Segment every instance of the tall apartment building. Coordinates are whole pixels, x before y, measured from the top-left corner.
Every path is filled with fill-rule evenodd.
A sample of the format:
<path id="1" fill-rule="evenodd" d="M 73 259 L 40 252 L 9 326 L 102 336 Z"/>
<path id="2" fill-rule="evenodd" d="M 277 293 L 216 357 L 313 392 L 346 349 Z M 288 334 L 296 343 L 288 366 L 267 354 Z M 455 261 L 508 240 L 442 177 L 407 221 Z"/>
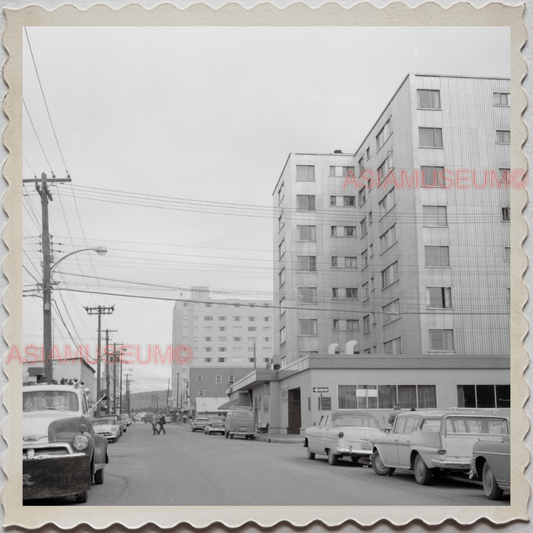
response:
<path id="1" fill-rule="evenodd" d="M 218 373 L 226 379 L 224 392 L 229 383 L 229 376 L 241 377 L 245 373 L 256 368 L 265 368 L 272 363 L 273 351 L 273 312 L 272 301 L 228 299 L 211 300 L 208 287 L 192 287 L 190 301 L 182 300 L 175 302 L 173 313 L 173 329 L 172 338 L 173 346 L 186 345 L 193 349 L 193 359 L 183 366 L 173 359 L 172 368 L 172 390 L 173 406 L 182 411 L 193 411 L 196 397 L 191 394 L 198 389 L 196 382 L 192 388 L 191 377 L 191 369 L 195 368 L 196 374 L 203 368 L 210 369 L 219 368 L 225 371 Z M 201 389 L 204 397 L 205 390 Z"/>
<path id="2" fill-rule="evenodd" d="M 294 433 L 318 420 L 322 410 L 349 408 L 388 410 L 396 400 L 403 407 L 509 407 L 510 396 L 510 188 L 505 179 L 510 176 L 510 80 L 506 79 L 416 75 L 408 74 L 354 154 L 290 154 L 274 190 L 274 207 L 280 212 L 274 228 L 275 302 L 275 362 L 281 367 L 273 381 L 280 387 L 279 428 Z M 246 379 L 246 387 L 254 387 L 254 379 Z"/>

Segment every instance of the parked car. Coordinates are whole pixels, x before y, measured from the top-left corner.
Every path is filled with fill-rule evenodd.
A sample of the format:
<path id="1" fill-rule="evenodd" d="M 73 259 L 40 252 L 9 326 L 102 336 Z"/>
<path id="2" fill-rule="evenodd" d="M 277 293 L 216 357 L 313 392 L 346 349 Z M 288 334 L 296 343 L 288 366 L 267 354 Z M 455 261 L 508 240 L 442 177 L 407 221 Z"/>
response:
<path id="1" fill-rule="evenodd" d="M 372 467 L 377 474 L 382 476 L 391 475 L 397 467 L 414 471 L 416 482 L 423 485 L 429 484 L 433 474 L 437 477 L 449 472 L 469 472 L 474 444 L 481 438 L 488 440 L 501 440 L 502 436 L 509 433 L 508 419 L 502 416 L 482 414 L 478 412 L 429 411 L 424 412 L 413 411 L 397 414 L 392 430 L 389 434 L 376 434 L 371 437 L 372 449 Z"/>
<path id="2" fill-rule="evenodd" d="M 110 415 L 105 415 L 106 418 L 109 418 L 113 420 L 118 430 L 118 434 L 119 438 L 122 436 L 123 432 L 123 426 L 121 416 L 117 414 L 108 414 Z"/>
<path id="3" fill-rule="evenodd" d="M 107 439 L 95 433 L 90 419 L 91 411 L 88 407 L 87 390 L 83 388 L 83 384 L 67 385 L 48 384 L 50 385 L 23 386 L 23 418 L 22 423 L 23 445 L 23 500 L 74 496 L 77 503 L 85 503 L 92 483 L 103 484 L 105 467 L 108 462 Z"/>
<path id="4" fill-rule="evenodd" d="M 375 434 L 382 434 L 379 423 L 375 416 L 366 411 L 352 410 L 345 410 L 324 414 L 321 418 L 318 425 L 310 427 L 305 430 L 304 446 L 307 450 L 307 459 L 315 459 L 315 454 L 326 455 L 331 466 L 337 464 L 339 459 L 345 456 L 351 457 L 352 461 L 356 463 L 363 457 L 370 457 L 372 453 L 372 446 L 369 439 Z"/>
<path id="5" fill-rule="evenodd" d="M 214 416 L 216 417 L 209 417 L 208 421 L 204 424 L 204 433 L 206 434 L 219 433 L 224 436 L 225 430 L 225 421 L 224 417 Z"/>
<path id="6" fill-rule="evenodd" d="M 204 416 L 198 416 L 200 417 L 195 417 L 191 425 L 193 433 L 194 432 L 198 430 L 203 430 L 205 425 L 208 421 L 208 417 Z"/>
<path id="7" fill-rule="evenodd" d="M 470 478 L 481 479 L 483 483 L 483 487 L 486 497 L 492 500 L 500 500 L 504 491 L 510 491 L 510 435 L 503 435 L 501 439 L 497 440 L 487 440 L 483 438 L 479 441 L 475 443 L 473 450 L 473 456 L 470 467 Z"/>
<path id="8" fill-rule="evenodd" d="M 118 439 L 118 435 L 119 431 L 113 418 L 103 417 L 102 418 L 94 419 L 92 422 L 93 427 L 96 434 L 101 435 L 106 438 L 108 442 L 116 442 Z"/>
<path id="9" fill-rule="evenodd" d="M 239 436 L 243 436 L 247 439 L 253 439 L 255 436 L 254 417 L 251 409 L 236 409 L 228 411 L 225 420 L 225 438 L 232 438 L 236 435 Z"/>

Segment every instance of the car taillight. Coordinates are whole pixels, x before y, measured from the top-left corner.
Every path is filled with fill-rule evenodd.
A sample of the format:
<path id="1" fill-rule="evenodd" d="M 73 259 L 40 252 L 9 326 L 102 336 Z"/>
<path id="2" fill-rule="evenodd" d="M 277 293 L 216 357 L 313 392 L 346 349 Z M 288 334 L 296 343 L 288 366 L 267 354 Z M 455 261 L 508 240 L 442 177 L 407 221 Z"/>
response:
<path id="1" fill-rule="evenodd" d="M 339 432 L 338 437 L 340 438 L 344 437 L 344 433 L 343 432 Z"/>
<path id="2" fill-rule="evenodd" d="M 73 446 L 76 450 L 81 451 L 88 447 L 88 439 L 84 436 L 79 435 L 75 438 L 73 442 Z"/>
<path id="3" fill-rule="evenodd" d="M 439 452 L 438 453 L 441 455 L 446 455 L 446 450 L 442 449 L 441 449 L 437 451 Z"/>

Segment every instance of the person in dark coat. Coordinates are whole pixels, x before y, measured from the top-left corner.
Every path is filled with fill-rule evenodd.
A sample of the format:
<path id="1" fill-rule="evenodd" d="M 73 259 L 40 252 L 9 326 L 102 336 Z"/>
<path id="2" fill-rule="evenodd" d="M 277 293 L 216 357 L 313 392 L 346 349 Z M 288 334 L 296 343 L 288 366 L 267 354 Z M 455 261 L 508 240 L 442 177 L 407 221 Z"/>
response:
<path id="1" fill-rule="evenodd" d="M 393 425 L 396 417 L 399 414 L 400 408 L 399 404 L 395 403 L 397 404 L 394 404 L 394 411 L 391 413 L 390 414 L 388 420 L 389 424 Z"/>
<path id="2" fill-rule="evenodd" d="M 165 435 L 166 433 L 164 426 L 165 422 L 166 424 L 165 415 L 161 413 L 159 415 L 159 427 L 160 425 L 159 433 L 162 431 Z"/>

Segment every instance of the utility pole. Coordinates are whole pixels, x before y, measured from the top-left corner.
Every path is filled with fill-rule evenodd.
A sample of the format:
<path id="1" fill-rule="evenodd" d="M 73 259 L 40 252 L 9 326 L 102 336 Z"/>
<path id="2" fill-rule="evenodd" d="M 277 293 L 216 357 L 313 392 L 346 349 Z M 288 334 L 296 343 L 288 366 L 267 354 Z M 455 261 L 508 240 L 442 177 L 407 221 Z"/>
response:
<path id="1" fill-rule="evenodd" d="M 129 417 L 130 415 L 130 390 L 129 386 L 134 380 L 129 381 L 129 374 L 126 374 L 126 399 L 127 413 Z"/>
<path id="2" fill-rule="evenodd" d="M 166 405 L 166 412 L 168 415 L 169 409 L 169 403 L 170 385 L 170 377 L 168 380 L 167 392 Z"/>
<path id="3" fill-rule="evenodd" d="M 254 361 L 254 370 L 258 369 L 257 368 L 256 355 L 256 344 L 254 341 L 253 345 Z"/>
<path id="4" fill-rule="evenodd" d="M 101 315 L 112 314 L 114 310 L 114 306 L 109 307 L 101 306 L 96 307 L 85 307 L 85 309 L 89 315 L 98 314 L 98 328 L 97 361 L 97 394 L 96 401 L 100 401 L 101 391 Z M 100 411 L 100 407 L 98 407 L 95 412 L 95 417 L 99 418 Z M 107 401 L 109 402 L 109 397 Z"/>
<path id="5" fill-rule="evenodd" d="M 53 201 L 48 185 L 50 184 L 72 182 L 70 177 L 67 173 L 67 178 L 63 179 L 56 179 L 53 173 L 51 181 L 48 181 L 46 174 L 43 172 L 40 179 L 23 179 L 23 183 L 34 183 L 37 191 L 41 199 L 42 213 L 42 243 L 43 265 L 43 314 L 44 374 L 46 383 L 50 383 L 53 379 L 53 363 L 51 358 L 52 352 L 52 321 L 51 298 L 51 266 L 52 262 L 50 248 L 48 201 Z"/>

